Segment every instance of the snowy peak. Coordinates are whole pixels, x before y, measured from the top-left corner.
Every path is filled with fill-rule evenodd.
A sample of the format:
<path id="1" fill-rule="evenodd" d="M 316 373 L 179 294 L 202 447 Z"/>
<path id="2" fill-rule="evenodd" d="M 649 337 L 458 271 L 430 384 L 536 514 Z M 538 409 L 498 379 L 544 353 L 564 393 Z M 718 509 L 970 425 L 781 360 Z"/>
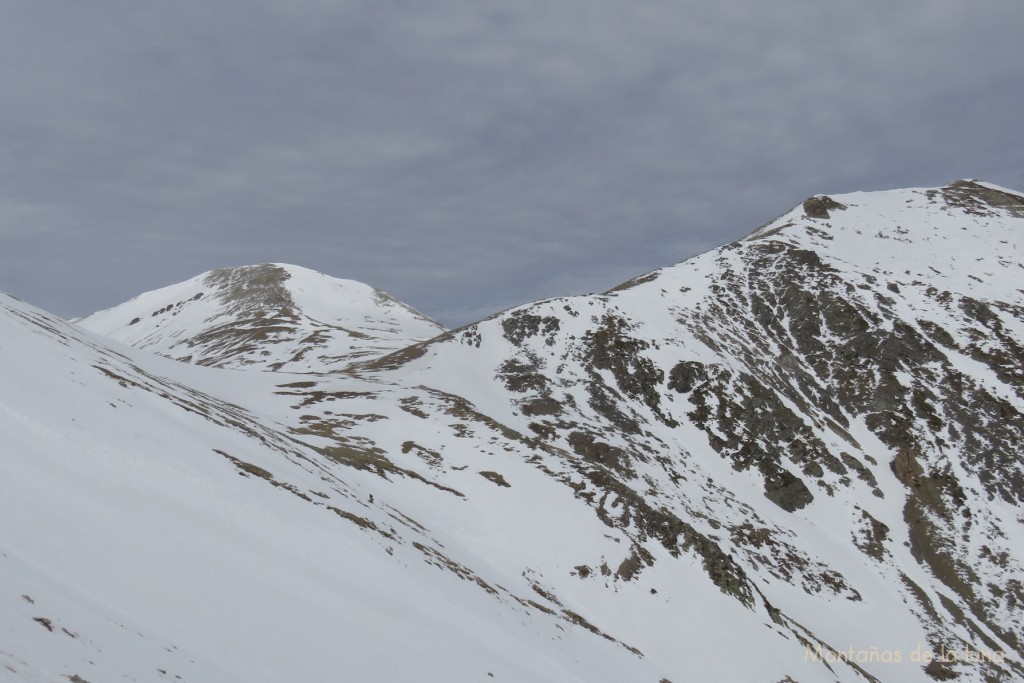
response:
<path id="1" fill-rule="evenodd" d="M 1014 258 L 1024 247 L 1024 197 L 1012 191 L 979 181 L 958 180 L 939 188 L 925 188 L 815 196 L 752 233 L 744 241 L 773 241 L 816 252 L 842 268 L 877 277 L 884 276 L 896 287 L 917 283 L 997 299 L 1019 299 L 1020 292 L 1006 286 L 1006 277 L 1019 268 Z"/>
<path id="2" fill-rule="evenodd" d="M 959 181 L 943 187 L 813 197 L 744 239 L 626 282 L 602 295 L 558 298 L 525 305 L 363 367 L 365 372 L 398 373 L 408 383 L 459 395 L 511 430 L 532 440 L 540 466 L 561 473 L 607 524 L 628 536 L 642 559 L 685 549 L 706 568 L 706 580 L 776 625 L 791 618 L 838 650 L 866 651 L 882 643 L 908 655 L 919 642 L 931 651 L 1001 652 L 1006 661 L 934 663 L 926 667 L 866 667 L 882 680 L 910 680 L 918 673 L 941 681 L 961 674 L 968 680 L 1024 676 L 1024 554 L 1021 550 L 1024 496 L 1024 352 L 1024 198 L 977 181 Z M 622 578 L 643 583 L 659 563 L 644 559 Z M 558 456 L 540 462 L 542 450 Z"/>
<path id="3" fill-rule="evenodd" d="M 390 295 L 359 282 L 334 278 L 311 270 L 287 264 L 266 264 L 213 270 L 179 284 L 148 292 L 122 305 L 76 320 L 81 326 L 124 343 L 148 349 L 177 360 L 210 366 L 312 372 L 336 369 L 356 360 L 379 356 L 443 332 L 445 328 Z"/>
<path id="4" fill-rule="evenodd" d="M 855 681 L 1024 680 L 1024 291 L 1024 211 L 1018 194 L 975 181 L 958 181 L 942 188 L 814 196 L 744 239 L 629 281 L 601 295 L 558 298 L 527 304 L 384 355 L 365 352 L 339 373 L 216 372 L 126 349 L 117 354 L 83 331 L 0 296 L 0 444 L 0 530 L 0 625 L 19 646 L 0 650 L 0 667 L 58 661 L 66 678 L 97 659 L 47 649 L 64 627 L 110 652 L 137 644 L 134 626 L 121 637 L 107 624 L 145 624 L 144 642 L 182 650 L 173 666 L 211 661 L 242 680 L 318 680 L 344 669 L 362 680 L 407 680 L 427 665 L 446 680 L 620 680 Z M 91 317 L 173 357 L 259 369 L 329 363 L 318 340 L 375 335 L 427 320 L 368 288 L 286 265 L 219 270 Z M 156 529 L 175 531 L 141 554 L 133 540 Z M 135 659 L 163 676 L 165 648 Z M 103 605 L 110 613 L 84 609 L 79 597 Z M 955 659 L 921 659 L 945 651 Z"/>

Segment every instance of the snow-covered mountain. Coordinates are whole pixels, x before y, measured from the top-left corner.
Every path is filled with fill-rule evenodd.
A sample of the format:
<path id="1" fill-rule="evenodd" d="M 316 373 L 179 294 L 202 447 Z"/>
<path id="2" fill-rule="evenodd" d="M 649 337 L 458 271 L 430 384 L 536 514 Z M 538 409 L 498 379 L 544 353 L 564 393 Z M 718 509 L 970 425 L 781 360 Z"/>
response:
<path id="1" fill-rule="evenodd" d="M 604 670 L 643 674 L 642 679 L 656 680 L 652 665 L 555 615 L 529 606 L 535 594 L 496 557 L 480 557 L 475 568 L 505 583 L 500 596 L 481 591 L 470 570 L 448 559 L 468 528 L 480 533 L 481 523 L 445 528 L 448 520 L 431 516 L 434 499 L 452 495 L 434 488 L 402 488 L 344 466 L 303 443 L 307 439 L 265 417 L 275 410 L 272 382 L 289 376 L 193 367 L 129 349 L 112 349 L 97 337 L 5 295 L 0 295 L 0 618 L 0 681 L 228 681 L 416 680 L 427 670 L 439 680 L 596 680 Z M 196 388 L 205 383 L 225 386 L 250 401 L 246 409 Z M 469 501 L 489 493 L 493 484 L 481 478 L 478 486 L 464 488 Z"/>
<path id="2" fill-rule="evenodd" d="M 382 355 L 443 332 L 444 327 L 384 292 L 355 281 L 339 279 L 286 263 L 216 269 L 180 283 L 145 293 L 125 303 L 75 320 L 81 326 L 116 340 L 178 360 L 217 367 L 244 367 L 307 372 L 329 370 L 356 360 Z"/>
<path id="3" fill-rule="evenodd" d="M 735 243 L 635 279 L 601 295 L 547 299 L 323 375 L 197 367 L 116 346 L 16 301 L 0 298 L 0 438 L 4 477 L 0 482 L 0 679 L 155 680 L 409 679 L 543 681 L 836 681 L 1024 680 L 1024 289 L 1024 196 L 983 183 L 962 180 L 940 188 L 814 197 Z"/>

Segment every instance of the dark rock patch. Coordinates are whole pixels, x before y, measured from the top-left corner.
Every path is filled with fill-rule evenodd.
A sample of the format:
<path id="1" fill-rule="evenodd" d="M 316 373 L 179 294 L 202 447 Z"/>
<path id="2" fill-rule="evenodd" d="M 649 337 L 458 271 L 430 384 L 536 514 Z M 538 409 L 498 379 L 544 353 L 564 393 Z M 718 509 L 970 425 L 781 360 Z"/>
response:
<path id="1" fill-rule="evenodd" d="M 809 218 L 826 219 L 830 217 L 829 210 L 842 210 L 847 208 L 846 206 L 825 195 L 818 195 L 808 199 L 803 202 L 803 208 L 805 213 Z"/>
<path id="2" fill-rule="evenodd" d="M 553 316 L 539 316 L 523 311 L 518 311 L 508 315 L 500 322 L 505 338 L 518 347 L 527 339 L 538 335 L 547 336 L 550 340 L 560 330 L 560 322 L 558 318 Z"/>
<path id="3" fill-rule="evenodd" d="M 786 511 L 793 512 L 810 504 L 813 500 L 813 496 L 802 480 L 786 470 L 779 468 L 777 471 L 767 475 L 764 483 L 765 489 L 764 496 Z"/>
<path id="4" fill-rule="evenodd" d="M 482 471 L 478 473 L 485 478 L 499 486 L 503 487 L 510 488 L 511 486 L 500 473 L 492 471 Z"/>

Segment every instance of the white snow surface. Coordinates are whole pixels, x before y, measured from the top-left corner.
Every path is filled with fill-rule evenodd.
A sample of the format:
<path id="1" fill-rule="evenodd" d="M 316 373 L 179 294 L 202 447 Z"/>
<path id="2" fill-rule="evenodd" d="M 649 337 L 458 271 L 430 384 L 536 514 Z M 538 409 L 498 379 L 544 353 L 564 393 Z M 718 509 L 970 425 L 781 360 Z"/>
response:
<path id="1" fill-rule="evenodd" d="M 162 375 L 210 373 L 214 384 L 228 384 L 239 394 L 272 393 L 271 374 L 195 369 L 125 349 L 113 350 L 86 332 L 0 294 L 0 433 L 3 475 L 0 496 L 0 681 L 57 681 L 76 676 L 86 680 L 186 681 L 449 680 L 508 680 L 588 681 L 611 675 L 620 680 L 657 680 L 654 667 L 624 648 L 508 598 L 498 600 L 472 582 L 427 563 L 409 540 L 366 531 L 333 511 L 331 507 L 376 520 L 383 530 L 394 524 L 385 501 L 413 513 L 431 510 L 430 489 L 387 486 L 384 481 L 341 481 L 339 468 L 266 428 L 245 412 Z M 461 500 L 440 508 L 433 522 L 459 545 L 461 537 L 491 539 L 501 521 L 467 515 L 470 505 Z M 257 476 L 245 476 L 215 449 L 267 468 L 303 492 L 318 491 L 316 505 Z M 582 530 L 600 526 L 590 515 L 570 514 L 565 520 Z M 513 572 L 501 578 L 509 588 L 523 580 Z M 368 503 L 370 490 L 378 490 L 378 503 Z M 420 531 L 415 542 L 435 544 Z M 494 485 L 477 476 L 487 493 Z M 510 570 L 496 561 L 494 572 Z"/>
<path id="2" fill-rule="evenodd" d="M 717 300 L 752 301 L 748 258 L 773 248 L 811 251 L 838 274 L 821 289 L 878 312 L 880 333 L 895 320 L 938 323 L 953 337 L 943 360 L 1014 410 L 1024 411 L 1020 390 L 967 350 L 997 348 L 953 302 L 960 296 L 1007 304 L 996 311 L 1006 336 L 1024 344 L 1024 326 L 1008 307 L 1023 305 L 1024 219 L 1005 209 L 943 202 L 938 188 L 831 196 L 845 208 L 811 219 L 800 206 L 738 242 L 655 272 L 607 294 L 539 301 L 412 346 L 442 330 L 396 302 L 381 305 L 372 289 L 283 265 L 286 306 L 277 287 L 255 298 L 238 295 L 253 274 L 202 276 L 81 320 L 96 335 L 0 294 L 0 680 L 367 681 L 932 681 L 913 653 L 931 650 L 938 637 L 962 648 L 995 646 L 1008 660 L 1004 680 L 1022 680 L 1020 651 L 973 614 L 959 596 L 912 553 L 905 515 L 908 492 L 889 465 L 897 455 L 859 413 L 843 408 L 847 429 L 781 391 L 778 397 L 833 454 L 844 453 L 867 474 L 806 476 L 814 502 L 790 512 L 769 501 L 756 470 L 737 468 L 717 452 L 684 393 L 659 386 L 660 404 L 638 396 L 585 344 L 614 317 L 626 321 L 643 358 L 666 374 L 684 360 L 755 376 L 796 349 L 710 315 Z M 973 561 L 974 581 L 1008 592 L 1024 578 L 1024 519 L 1018 507 L 987 493 L 965 454 L 952 445 L 920 456 L 927 466 L 950 466 L 960 477 L 977 530 L 952 551 Z M 625 472 L 582 458 L 571 442 L 582 431 L 630 454 Z M 622 417 L 642 425 L 637 433 L 613 425 L 592 396 L 600 382 L 615 392 Z M 984 615 L 1008 633 L 1024 633 L 1021 608 L 1008 602 Z M 746 604 L 715 580 L 730 561 L 742 570 Z M 868 515 L 889 529 L 876 556 L 863 549 Z M 858 666 L 808 657 L 813 648 L 851 653 Z M 962 681 L 983 680 L 984 669 L 961 662 L 953 666 Z M 940 391 L 925 378 L 901 371 L 899 382 Z M 739 422 L 736 416 L 709 427 L 724 440 Z M 256 340 L 229 337 L 239 327 L 263 330 Z M 820 341 L 840 345 L 841 334 L 824 325 Z M 514 386 L 512 360 L 530 388 Z M 562 411 L 533 402 L 543 391 Z"/>

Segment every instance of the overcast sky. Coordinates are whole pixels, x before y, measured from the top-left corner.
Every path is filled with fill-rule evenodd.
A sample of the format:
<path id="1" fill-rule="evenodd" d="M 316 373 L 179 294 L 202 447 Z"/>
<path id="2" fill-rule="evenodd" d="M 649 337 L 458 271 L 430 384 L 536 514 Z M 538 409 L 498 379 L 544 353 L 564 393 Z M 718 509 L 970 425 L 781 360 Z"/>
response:
<path id="1" fill-rule="evenodd" d="M 293 263 L 384 289 L 451 326 L 536 298 L 596 291 L 739 237 L 812 194 L 940 184 L 970 176 L 1024 191 L 1024 3 L 1020 0 L 701 1 L 633 0 L 432 0 L 280 0 L 72 1 L 0 0 L 0 289 L 60 315 L 82 315 L 216 267 L 275 261 Z"/>

